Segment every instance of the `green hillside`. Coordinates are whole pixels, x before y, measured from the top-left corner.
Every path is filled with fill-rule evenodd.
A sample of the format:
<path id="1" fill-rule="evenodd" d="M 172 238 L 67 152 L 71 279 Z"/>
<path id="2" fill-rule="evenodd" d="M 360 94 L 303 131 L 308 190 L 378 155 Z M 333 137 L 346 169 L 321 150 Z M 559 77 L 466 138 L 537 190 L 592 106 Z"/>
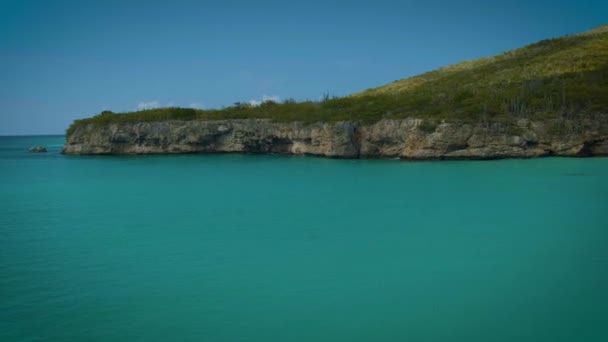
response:
<path id="1" fill-rule="evenodd" d="M 508 121 L 523 118 L 541 119 L 564 116 L 571 117 L 596 113 L 608 113 L 608 24 L 580 34 L 545 40 L 493 57 L 459 63 L 342 98 L 327 98 L 318 102 L 309 101 L 299 102 L 289 100 L 282 103 L 266 102 L 256 107 L 242 102 L 223 109 L 205 110 L 182 108 L 163 108 L 117 114 L 107 111 L 94 117 L 75 121 L 69 129 L 68 133 L 81 124 L 173 120 L 252 118 L 268 118 L 280 121 L 303 121 L 307 122 L 353 120 L 372 122 L 385 118 L 399 118 L 412 117 L 451 120 L 473 121 L 477 120 Z"/>

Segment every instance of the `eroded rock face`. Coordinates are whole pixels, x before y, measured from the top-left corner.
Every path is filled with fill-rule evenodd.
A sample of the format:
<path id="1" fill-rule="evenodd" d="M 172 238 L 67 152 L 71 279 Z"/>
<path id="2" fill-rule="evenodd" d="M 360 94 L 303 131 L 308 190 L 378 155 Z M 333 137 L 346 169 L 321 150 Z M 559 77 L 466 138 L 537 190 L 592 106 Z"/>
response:
<path id="1" fill-rule="evenodd" d="M 304 154 L 340 158 L 456 159 L 528 158 L 550 155 L 577 156 L 608 155 L 608 116 L 598 116 L 591 120 L 576 123 L 576 130 L 562 130 L 556 133 L 554 127 L 570 127 L 568 122 L 534 122 L 519 119 L 517 125 L 489 124 L 441 123 L 435 126 L 421 126 L 423 119 L 383 120 L 371 125 L 348 122 L 304 124 L 300 122 L 281 123 L 263 119 L 222 120 L 218 121 L 172 121 L 114 124 L 99 126 L 91 124 L 78 127 L 67 139 L 63 152 L 67 154 L 158 154 L 231 152 L 252 153 Z"/>

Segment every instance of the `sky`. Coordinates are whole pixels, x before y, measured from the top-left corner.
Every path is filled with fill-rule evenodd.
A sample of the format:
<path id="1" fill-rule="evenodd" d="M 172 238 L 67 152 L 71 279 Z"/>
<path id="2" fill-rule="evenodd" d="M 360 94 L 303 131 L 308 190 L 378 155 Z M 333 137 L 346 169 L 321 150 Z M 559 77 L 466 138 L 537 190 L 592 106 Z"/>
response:
<path id="1" fill-rule="evenodd" d="M 73 120 L 94 115 L 104 110 L 122 112 L 154 107 L 174 106 L 204 108 L 220 108 L 238 101 L 254 103 L 268 99 L 318 100 L 324 94 L 343 96 L 465 60 L 490 56 L 544 39 L 588 30 L 608 22 L 608 1 L 579 0 L 575 1 L 453 1 L 449 0 L 401 1 L 233 1 L 227 0 L 203 1 L 113 1 L 66 1 L 0 0 L 0 135 L 62 134 Z"/>

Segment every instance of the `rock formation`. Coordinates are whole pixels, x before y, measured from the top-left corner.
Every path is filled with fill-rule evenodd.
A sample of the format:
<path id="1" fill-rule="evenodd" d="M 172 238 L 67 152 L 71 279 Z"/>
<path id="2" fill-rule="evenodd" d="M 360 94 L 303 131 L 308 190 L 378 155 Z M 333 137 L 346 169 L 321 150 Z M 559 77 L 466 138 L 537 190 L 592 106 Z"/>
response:
<path id="1" fill-rule="evenodd" d="M 39 153 L 43 152 L 47 152 L 47 148 L 46 148 L 42 146 L 35 146 L 37 147 L 33 147 L 29 148 L 29 151 L 32 152 Z"/>
<path id="2" fill-rule="evenodd" d="M 67 138 L 63 153 L 70 154 L 169 154 L 192 153 L 268 153 L 322 156 L 336 158 L 390 158 L 413 159 L 473 159 L 526 158 L 555 155 L 560 156 L 585 156 L 608 155 L 608 115 L 596 115 L 582 119 L 554 119 L 541 122 L 522 119 L 513 124 L 489 123 L 463 123 L 424 121 L 420 119 L 381 120 L 373 124 L 363 124 L 347 121 L 332 123 L 275 122 L 265 119 L 242 119 L 211 121 L 169 121 L 130 123 L 114 123 L 105 125 L 87 124 L 79 126 Z"/>

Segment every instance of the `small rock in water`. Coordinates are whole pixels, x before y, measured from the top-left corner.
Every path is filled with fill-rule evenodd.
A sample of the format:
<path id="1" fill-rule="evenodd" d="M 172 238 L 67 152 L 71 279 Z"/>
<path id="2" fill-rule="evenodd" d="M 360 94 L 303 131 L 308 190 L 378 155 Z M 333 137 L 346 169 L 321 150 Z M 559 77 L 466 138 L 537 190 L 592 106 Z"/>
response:
<path id="1" fill-rule="evenodd" d="M 42 146 L 38 146 L 36 147 L 32 147 L 28 150 L 31 152 L 47 152 L 47 148 Z"/>

